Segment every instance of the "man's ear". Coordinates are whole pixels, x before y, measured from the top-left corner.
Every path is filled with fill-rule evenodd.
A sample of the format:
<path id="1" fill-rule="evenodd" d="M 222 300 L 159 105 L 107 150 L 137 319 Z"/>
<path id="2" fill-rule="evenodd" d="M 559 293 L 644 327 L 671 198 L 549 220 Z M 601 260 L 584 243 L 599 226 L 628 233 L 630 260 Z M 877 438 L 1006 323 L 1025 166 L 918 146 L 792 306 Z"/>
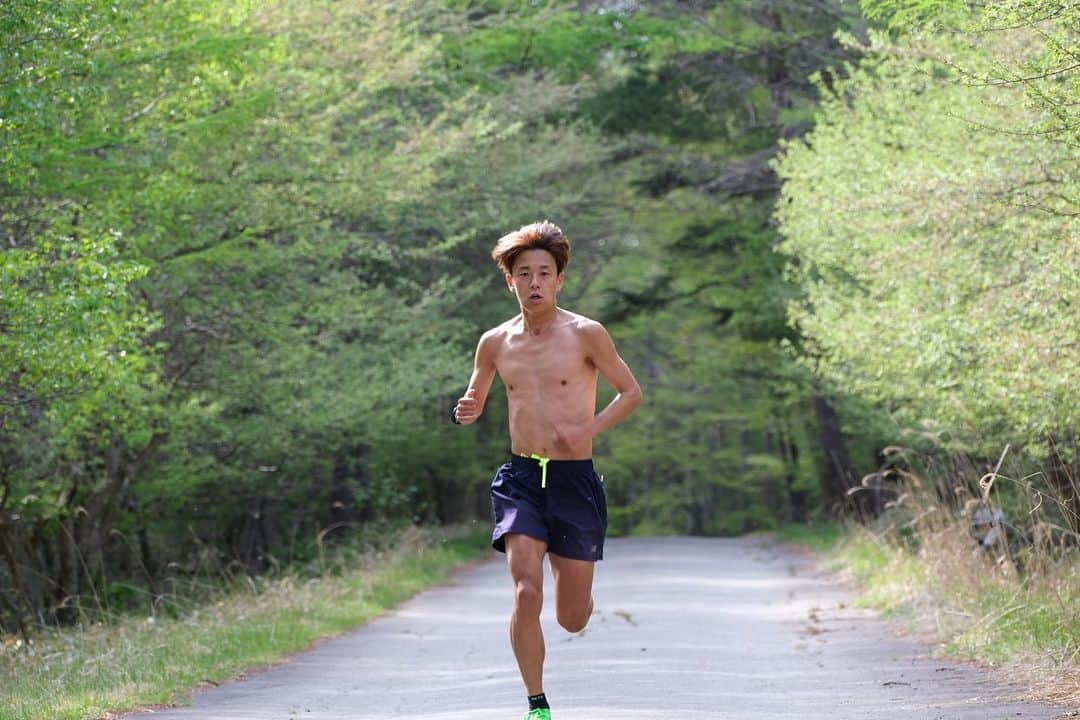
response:
<path id="1" fill-rule="evenodd" d="M 513 277 L 511 273 L 505 273 L 505 278 L 507 285 L 508 291 L 513 292 L 514 291 L 513 282 Z"/>
<path id="2" fill-rule="evenodd" d="M 560 272 L 557 277 L 557 291 L 561 291 L 562 288 L 565 281 L 565 272 Z"/>

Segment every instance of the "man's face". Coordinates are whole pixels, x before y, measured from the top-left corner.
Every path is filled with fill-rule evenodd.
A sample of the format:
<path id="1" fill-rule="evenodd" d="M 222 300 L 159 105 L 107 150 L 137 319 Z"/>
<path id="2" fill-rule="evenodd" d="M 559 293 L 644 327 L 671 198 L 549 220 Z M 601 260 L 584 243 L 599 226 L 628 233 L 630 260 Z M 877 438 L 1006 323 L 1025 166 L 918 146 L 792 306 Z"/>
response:
<path id="1" fill-rule="evenodd" d="M 515 260 L 511 273 L 506 275 L 508 286 L 515 294 L 523 310 L 538 310 L 555 305 L 557 292 L 562 288 L 565 274 L 557 272 L 557 266 L 553 255 L 546 250 L 532 249 L 520 253 Z"/>

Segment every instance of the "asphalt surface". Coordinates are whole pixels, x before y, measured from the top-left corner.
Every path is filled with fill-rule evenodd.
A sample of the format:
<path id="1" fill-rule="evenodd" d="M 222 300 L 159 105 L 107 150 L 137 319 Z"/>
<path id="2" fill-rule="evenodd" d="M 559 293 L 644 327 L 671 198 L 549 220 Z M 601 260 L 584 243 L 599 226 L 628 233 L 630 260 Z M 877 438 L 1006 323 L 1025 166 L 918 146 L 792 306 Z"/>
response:
<path id="1" fill-rule="evenodd" d="M 990 720 L 1048 720 L 1062 715 L 1066 709 L 1009 699 L 1017 693 L 974 667 L 930 658 L 926 646 L 898 636 L 890 624 L 851 606 L 851 594 L 836 579 L 816 569 L 810 558 L 764 537 L 732 539 L 651 538 L 610 540 L 597 570 L 594 616 L 584 632 L 570 636 L 555 623 L 549 573 L 543 621 L 547 643 L 545 686 L 556 720 Z M 189 707 L 156 710 L 148 717 L 158 720 L 519 720 L 526 709 L 524 692 L 508 642 L 508 620 L 513 593 L 502 556 L 458 574 L 451 584 L 431 589 L 359 629 L 322 644 L 280 666 L 195 694 Z"/>

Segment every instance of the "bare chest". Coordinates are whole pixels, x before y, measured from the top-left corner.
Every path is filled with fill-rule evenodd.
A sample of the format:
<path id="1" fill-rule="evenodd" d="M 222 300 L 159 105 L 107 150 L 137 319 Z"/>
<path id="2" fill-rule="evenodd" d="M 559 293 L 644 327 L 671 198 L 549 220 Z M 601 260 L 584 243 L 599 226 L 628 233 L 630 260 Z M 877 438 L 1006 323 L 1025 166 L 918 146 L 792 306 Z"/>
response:
<path id="1" fill-rule="evenodd" d="M 510 394 L 567 391 L 584 388 L 595 381 L 596 369 L 579 341 L 571 335 L 546 338 L 523 335 L 508 340 L 497 362 L 497 369 Z"/>

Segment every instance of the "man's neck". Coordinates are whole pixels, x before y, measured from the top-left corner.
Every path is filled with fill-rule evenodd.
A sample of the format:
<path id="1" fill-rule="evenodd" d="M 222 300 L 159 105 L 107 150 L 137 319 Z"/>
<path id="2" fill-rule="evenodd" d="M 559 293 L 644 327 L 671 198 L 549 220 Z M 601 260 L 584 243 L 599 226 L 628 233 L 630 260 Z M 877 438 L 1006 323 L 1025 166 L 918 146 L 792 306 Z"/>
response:
<path id="1" fill-rule="evenodd" d="M 540 335 L 552 325 L 557 317 L 558 310 L 558 306 L 535 312 L 530 312 L 522 307 L 522 317 L 525 330 L 532 335 Z"/>

